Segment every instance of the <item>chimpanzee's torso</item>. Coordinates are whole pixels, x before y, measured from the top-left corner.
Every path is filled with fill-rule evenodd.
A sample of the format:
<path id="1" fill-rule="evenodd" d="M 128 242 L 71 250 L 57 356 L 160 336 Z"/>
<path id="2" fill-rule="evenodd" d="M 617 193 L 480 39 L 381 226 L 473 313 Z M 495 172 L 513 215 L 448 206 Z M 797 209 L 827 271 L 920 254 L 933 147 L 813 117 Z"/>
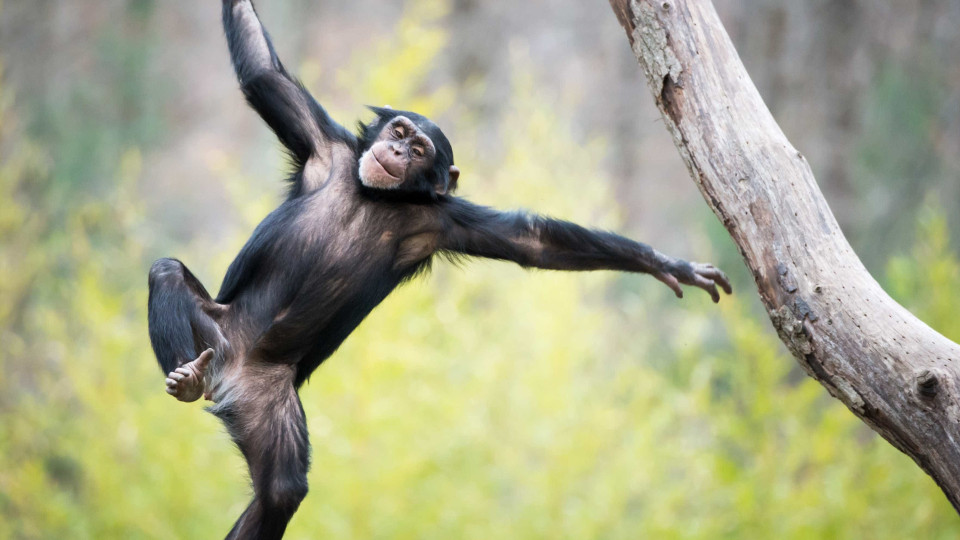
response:
<path id="1" fill-rule="evenodd" d="M 245 335 L 231 337 L 241 342 L 242 355 L 272 362 L 297 364 L 298 385 L 325 359 L 330 356 L 356 327 L 395 287 L 427 265 L 436 249 L 439 227 L 437 202 L 413 202 L 372 197 L 363 190 L 352 171 L 346 170 L 341 174 L 335 174 L 315 190 L 287 200 L 262 221 L 229 268 L 216 301 L 227 306 L 226 327 L 242 328 Z"/>

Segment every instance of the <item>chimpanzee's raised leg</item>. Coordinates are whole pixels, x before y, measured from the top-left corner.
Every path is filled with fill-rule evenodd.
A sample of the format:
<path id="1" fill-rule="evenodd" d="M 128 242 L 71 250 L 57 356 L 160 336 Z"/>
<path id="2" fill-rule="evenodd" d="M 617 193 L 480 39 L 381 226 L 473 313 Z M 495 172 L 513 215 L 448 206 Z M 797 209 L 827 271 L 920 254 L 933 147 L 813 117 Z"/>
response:
<path id="1" fill-rule="evenodd" d="M 218 403 L 209 410 L 222 420 L 248 463 L 254 491 L 253 499 L 227 536 L 228 540 L 252 539 L 269 540 L 281 538 L 289 522 L 307 493 L 307 478 L 310 451 L 305 416 L 294 386 L 295 366 L 248 362 L 225 380 L 216 397 Z"/>
<path id="2" fill-rule="evenodd" d="M 161 368 L 167 375 L 167 392 L 182 401 L 195 401 L 204 393 L 204 374 L 211 360 L 218 351 L 222 353 L 226 342 L 220 326 L 214 318 L 223 311 L 223 306 L 215 303 L 202 285 L 182 263 L 174 259 L 160 259 L 153 264 L 149 276 L 149 298 L 148 302 L 149 332 L 154 351 Z"/>

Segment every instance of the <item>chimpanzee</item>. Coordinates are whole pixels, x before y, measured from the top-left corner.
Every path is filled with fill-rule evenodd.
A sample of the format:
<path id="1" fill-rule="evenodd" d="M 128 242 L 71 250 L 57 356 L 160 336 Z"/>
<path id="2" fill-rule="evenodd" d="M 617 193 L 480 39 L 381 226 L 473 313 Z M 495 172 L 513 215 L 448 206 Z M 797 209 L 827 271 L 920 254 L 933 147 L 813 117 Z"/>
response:
<path id="1" fill-rule="evenodd" d="M 221 418 L 248 463 L 255 497 L 227 538 L 279 539 L 306 493 L 310 446 L 298 389 L 323 360 L 329 357 L 372 309 L 398 285 L 428 269 L 435 254 L 484 257 L 512 261 L 526 267 L 562 270 L 617 270 L 652 274 L 682 297 L 681 284 L 699 287 L 719 301 L 718 285 L 729 294 L 732 290 L 726 276 L 712 265 L 684 262 L 612 233 L 590 230 L 568 222 L 520 212 L 503 213 L 453 196 L 459 176 L 450 142 L 433 122 L 417 113 L 374 107 L 375 119 L 355 135 L 337 123 L 283 67 L 249 0 L 222 0 L 224 26 L 232 59 L 244 96 L 288 149 L 294 167 L 287 199 L 261 222 L 229 268 L 216 300 L 211 298 L 199 281 L 176 259 L 155 261 L 149 273 L 149 330 L 154 352 L 166 376 L 167 392 L 182 401 L 195 401 L 203 395 L 214 403 L 210 411 Z"/>

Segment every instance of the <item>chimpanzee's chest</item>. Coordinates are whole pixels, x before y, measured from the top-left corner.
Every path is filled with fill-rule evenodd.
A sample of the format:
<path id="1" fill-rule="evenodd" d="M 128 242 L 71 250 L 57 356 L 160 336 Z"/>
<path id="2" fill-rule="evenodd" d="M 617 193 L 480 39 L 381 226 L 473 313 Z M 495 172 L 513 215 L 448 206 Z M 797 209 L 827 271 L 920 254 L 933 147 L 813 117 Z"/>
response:
<path id="1" fill-rule="evenodd" d="M 434 225 L 429 208 L 389 201 L 370 200 L 342 186 L 331 186 L 320 191 L 304 204 L 293 226 L 292 237 L 300 244 L 303 255 L 313 260 L 314 269 L 328 268 L 341 275 L 349 275 L 359 279 L 363 277 L 394 275 L 402 276 L 432 256 L 439 247 L 439 228 Z"/>
<path id="2" fill-rule="evenodd" d="M 318 196 L 291 209 L 292 219 L 284 221 L 283 230 L 272 238 L 274 254 L 286 253 L 287 257 L 269 257 L 272 262 L 288 261 L 271 267 L 269 276 L 261 273 L 260 283 L 273 283 L 280 294 L 273 296 L 264 289 L 266 297 L 275 299 L 270 319 L 261 333 L 265 336 L 282 336 L 284 358 L 300 358 L 298 369 L 307 373 L 333 352 L 363 319 L 404 280 L 419 271 L 438 248 L 438 231 L 414 209 L 398 204 L 388 204 L 349 197 L 333 198 Z M 274 343 L 262 337 L 258 343 Z M 288 350 L 291 344 L 297 344 L 296 351 Z M 262 354 L 274 354 L 265 349 Z"/>

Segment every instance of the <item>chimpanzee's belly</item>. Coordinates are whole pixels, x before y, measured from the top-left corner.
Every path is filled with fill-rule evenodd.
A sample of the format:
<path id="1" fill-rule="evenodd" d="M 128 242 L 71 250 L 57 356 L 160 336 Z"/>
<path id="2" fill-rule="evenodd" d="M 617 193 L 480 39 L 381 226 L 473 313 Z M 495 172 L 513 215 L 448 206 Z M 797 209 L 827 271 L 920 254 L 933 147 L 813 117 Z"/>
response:
<path id="1" fill-rule="evenodd" d="M 289 337 L 301 343 L 295 354 L 297 366 L 297 385 L 301 383 L 325 360 L 331 356 L 371 311 L 383 301 L 396 287 L 400 280 L 392 272 L 386 271 L 376 275 L 352 276 L 342 276 L 343 281 L 334 280 L 327 283 L 318 290 L 305 293 L 305 299 L 318 298 L 312 309 L 298 310 L 302 319 L 292 323 L 291 327 L 296 327 L 299 331 Z M 316 324 L 304 324 L 304 320 L 313 320 Z"/>

